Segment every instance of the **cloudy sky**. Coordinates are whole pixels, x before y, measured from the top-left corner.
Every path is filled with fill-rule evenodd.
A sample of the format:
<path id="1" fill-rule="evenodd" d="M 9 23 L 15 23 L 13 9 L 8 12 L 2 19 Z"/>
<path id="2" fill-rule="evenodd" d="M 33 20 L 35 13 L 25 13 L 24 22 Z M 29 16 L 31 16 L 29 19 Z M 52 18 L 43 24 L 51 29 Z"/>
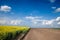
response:
<path id="1" fill-rule="evenodd" d="M 60 28 L 60 0 L 0 0 L 0 25 L 19 25 L 28 26 L 34 28 Z"/>

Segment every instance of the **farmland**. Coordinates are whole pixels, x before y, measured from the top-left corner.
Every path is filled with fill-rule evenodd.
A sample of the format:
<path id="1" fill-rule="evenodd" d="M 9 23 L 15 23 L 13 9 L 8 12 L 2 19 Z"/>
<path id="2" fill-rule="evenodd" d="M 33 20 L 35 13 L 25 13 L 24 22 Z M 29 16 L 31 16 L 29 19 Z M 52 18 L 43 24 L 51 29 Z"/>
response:
<path id="1" fill-rule="evenodd" d="M 60 32 L 59 28 L 55 29 L 51 28 L 31 28 L 30 30 L 23 40 L 60 40 Z"/>
<path id="2" fill-rule="evenodd" d="M 22 26 L 0 26 L 0 40 L 10 40 L 16 38 L 17 35 L 26 33 L 29 29 L 28 27 Z"/>

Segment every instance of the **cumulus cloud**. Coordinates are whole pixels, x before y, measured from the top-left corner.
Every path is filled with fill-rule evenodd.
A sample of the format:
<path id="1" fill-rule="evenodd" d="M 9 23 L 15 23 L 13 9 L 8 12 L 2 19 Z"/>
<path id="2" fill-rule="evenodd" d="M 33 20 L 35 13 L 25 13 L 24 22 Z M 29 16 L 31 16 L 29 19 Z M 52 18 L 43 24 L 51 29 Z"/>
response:
<path id="1" fill-rule="evenodd" d="M 51 3 L 53 3 L 57 0 L 50 0 Z"/>
<path id="2" fill-rule="evenodd" d="M 56 13 L 60 12 L 60 8 L 58 8 L 55 10 L 55 14 Z"/>
<path id="3" fill-rule="evenodd" d="M 17 25 L 21 24 L 22 20 L 11 20 L 11 22 L 9 22 L 13 25 Z"/>
<path id="4" fill-rule="evenodd" d="M 56 23 L 60 25 L 60 22 Z"/>
<path id="5" fill-rule="evenodd" d="M 35 16 L 26 16 L 25 18 L 34 24 L 36 24 L 41 21 L 43 20 L 39 20 L 42 18 L 41 17 Z"/>
<path id="6" fill-rule="evenodd" d="M 59 23 L 60 25 L 60 17 L 57 17 L 57 18 L 49 20 L 46 20 L 42 21 L 42 23 L 45 27 L 47 25 L 53 28 L 60 28 Z"/>
<path id="7" fill-rule="evenodd" d="M 56 21 L 60 21 L 60 17 L 58 17 L 57 16 Z"/>
<path id="8" fill-rule="evenodd" d="M 50 25 L 55 21 L 53 20 L 43 20 L 42 23 L 44 25 Z"/>
<path id="9" fill-rule="evenodd" d="M 19 25 L 24 21 L 20 19 L 11 19 L 10 17 L 10 19 L 7 17 L 3 17 L 5 18 L 0 18 L 0 25 Z"/>
<path id="10" fill-rule="evenodd" d="M 27 18 L 31 23 L 30 24 L 35 27 L 36 25 L 36 27 L 47 28 L 58 28 L 60 23 L 60 17 L 58 17 L 54 19 L 49 20 L 38 18 L 29 17 Z"/>
<path id="11" fill-rule="evenodd" d="M 25 18 L 28 19 L 33 23 L 36 24 L 41 23 L 43 25 L 50 25 L 55 21 L 53 20 L 46 20 L 40 19 L 43 17 L 40 17 L 36 16 L 38 17 L 34 16 L 36 17 L 28 16 Z"/>
<path id="12" fill-rule="evenodd" d="M 46 20 L 48 19 L 41 19 L 41 17 L 36 16 L 38 17 L 34 16 L 27 16 L 25 17 L 23 18 L 25 19 L 9 19 L 7 18 L 3 19 L 5 18 L 0 18 L 0 25 L 21 25 L 22 24 L 23 25 L 27 25 L 31 27 L 34 27 L 39 28 L 37 27 L 44 28 L 56 28 L 54 27 L 59 28 L 60 28 L 60 17 L 58 17 L 54 19 Z"/>
<path id="13" fill-rule="evenodd" d="M 42 20 L 38 20 L 42 18 L 43 17 L 37 16 L 26 16 L 25 18 L 29 20 L 34 24 L 38 24 L 36 23 Z"/>
<path id="14" fill-rule="evenodd" d="M 29 19 L 34 19 L 41 18 L 43 17 L 35 16 L 27 16 L 24 18 Z"/>
<path id="15" fill-rule="evenodd" d="M 0 6 L 0 11 L 6 12 L 10 12 L 11 11 L 11 7 L 6 5 L 2 6 Z"/>
<path id="16" fill-rule="evenodd" d="M 7 23 L 6 22 L 6 20 L 0 20 L 0 25 L 3 24 Z"/>

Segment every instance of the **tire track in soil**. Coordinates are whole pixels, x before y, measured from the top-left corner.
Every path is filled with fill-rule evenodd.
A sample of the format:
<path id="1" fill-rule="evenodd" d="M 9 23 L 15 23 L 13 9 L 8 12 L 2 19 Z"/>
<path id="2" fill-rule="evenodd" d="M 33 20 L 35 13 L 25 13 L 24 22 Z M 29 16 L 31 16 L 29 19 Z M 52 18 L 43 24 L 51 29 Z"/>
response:
<path id="1" fill-rule="evenodd" d="M 24 40 L 60 40 L 60 30 L 53 29 L 49 28 L 34 28 L 30 29 L 30 30 L 27 35 L 22 39 Z"/>

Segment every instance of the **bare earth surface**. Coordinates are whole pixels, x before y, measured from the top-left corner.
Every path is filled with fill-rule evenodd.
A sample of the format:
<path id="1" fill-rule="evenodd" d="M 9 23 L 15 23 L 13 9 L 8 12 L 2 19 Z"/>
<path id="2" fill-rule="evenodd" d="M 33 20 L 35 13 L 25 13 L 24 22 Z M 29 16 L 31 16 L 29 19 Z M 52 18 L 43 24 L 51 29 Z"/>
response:
<path id="1" fill-rule="evenodd" d="M 42 28 L 44 29 L 40 28 L 42 29 L 38 28 L 34 28 L 30 29 L 30 30 L 23 40 L 60 40 L 60 30 L 52 29 L 46 29 Z"/>

